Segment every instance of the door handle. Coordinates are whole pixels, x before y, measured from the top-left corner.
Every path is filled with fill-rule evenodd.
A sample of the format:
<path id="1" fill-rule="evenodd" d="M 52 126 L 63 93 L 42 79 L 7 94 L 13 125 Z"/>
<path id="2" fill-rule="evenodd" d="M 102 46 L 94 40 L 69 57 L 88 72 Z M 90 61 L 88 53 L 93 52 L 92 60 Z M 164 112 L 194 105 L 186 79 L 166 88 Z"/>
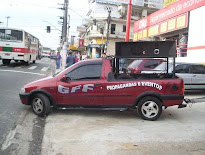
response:
<path id="1" fill-rule="evenodd" d="M 100 83 L 95 83 L 94 86 L 98 86 L 102 84 Z"/>

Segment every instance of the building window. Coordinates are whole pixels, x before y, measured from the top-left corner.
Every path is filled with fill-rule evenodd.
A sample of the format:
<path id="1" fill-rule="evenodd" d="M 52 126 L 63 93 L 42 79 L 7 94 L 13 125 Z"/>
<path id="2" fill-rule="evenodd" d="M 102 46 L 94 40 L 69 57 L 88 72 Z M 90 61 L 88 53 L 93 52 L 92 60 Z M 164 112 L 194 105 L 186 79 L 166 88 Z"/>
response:
<path id="1" fill-rule="evenodd" d="M 123 25 L 123 32 L 126 32 L 126 25 Z"/>
<path id="2" fill-rule="evenodd" d="M 144 0 L 144 7 L 148 7 L 148 3 L 149 1 L 148 0 Z"/>
<path id="3" fill-rule="evenodd" d="M 111 34 L 115 34 L 116 24 L 111 24 Z"/>

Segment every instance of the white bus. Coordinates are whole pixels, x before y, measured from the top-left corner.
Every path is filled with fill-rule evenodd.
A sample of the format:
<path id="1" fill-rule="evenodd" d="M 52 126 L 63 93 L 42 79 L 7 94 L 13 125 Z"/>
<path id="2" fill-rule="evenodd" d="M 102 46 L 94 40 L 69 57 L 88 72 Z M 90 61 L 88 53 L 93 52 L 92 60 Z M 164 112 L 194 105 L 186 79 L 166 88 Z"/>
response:
<path id="1" fill-rule="evenodd" d="M 0 56 L 2 60 L 3 64 L 10 64 L 10 61 L 13 60 L 17 62 L 20 61 L 22 61 L 28 64 L 31 62 L 35 63 L 39 53 L 39 39 L 28 33 L 23 30 L 10 28 L 0 28 Z"/>

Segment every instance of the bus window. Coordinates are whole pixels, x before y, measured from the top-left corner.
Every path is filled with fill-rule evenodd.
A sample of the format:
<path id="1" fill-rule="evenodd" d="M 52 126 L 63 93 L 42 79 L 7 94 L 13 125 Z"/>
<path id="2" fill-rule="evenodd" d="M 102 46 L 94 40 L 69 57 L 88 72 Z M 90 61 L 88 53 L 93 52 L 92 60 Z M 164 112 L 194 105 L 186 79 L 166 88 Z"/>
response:
<path id="1" fill-rule="evenodd" d="M 0 40 L 13 41 L 23 41 L 23 32 L 21 31 L 16 30 L 4 29 L 0 29 Z"/>

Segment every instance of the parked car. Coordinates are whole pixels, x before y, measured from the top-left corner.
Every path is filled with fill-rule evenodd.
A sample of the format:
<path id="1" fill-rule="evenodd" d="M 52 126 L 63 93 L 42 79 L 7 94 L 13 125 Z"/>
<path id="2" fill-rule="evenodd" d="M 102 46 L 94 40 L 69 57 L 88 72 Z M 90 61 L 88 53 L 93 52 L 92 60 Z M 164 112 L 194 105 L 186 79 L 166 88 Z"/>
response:
<path id="1" fill-rule="evenodd" d="M 145 74 L 152 73 L 166 73 L 167 71 L 167 62 L 163 62 L 157 66 L 153 69 L 146 71 L 141 71 L 141 73 L 147 73 Z M 170 73 L 173 71 L 169 70 L 169 69 L 174 67 L 172 67 L 173 65 L 173 63 L 168 63 L 168 71 L 170 71 Z M 178 63 L 175 63 L 175 67 L 177 64 Z"/>
<path id="2" fill-rule="evenodd" d="M 181 76 L 179 77 L 183 78 L 185 85 L 185 89 L 188 90 L 198 90 L 205 89 L 205 66 L 201 64 L 187 63 L 178 63 L 175 68 L 176 75 Z M 169 71 L 170 73 L 173 69 L 173 67 L 169 69 Z"/>
<path id="3" fill-rule="evenodd" d="M 136 60 L 131 63 L 127 68 L 127 73 L 141 73 L 143 71 L 147 71 L 153 69 L 164 61 L 163 59 L 138 59 L 140 60 Z"/>
<path id="4" fill-rule="evenodd" d="M 58 55 L 54 54 L 50 56 L 50 59 L 56 59 L 58 57 L 56 56 Z"/>
<path id="5" fill-rule="evenodd" d="M 201 64 L 193 63 L 177 62 L 175 65 L 175 71 L 176 75 L 182 77 L 184 81 L 186 91 L 187 90 L 198 90 L 205 89 L 205 65 Z M 152 70 L 148 71 L 142 71 L 142 73 L 166 73 L 167 71 L 167 64 L 165 61 L 158 66 Z M 168 73 L 172 73 L 173 71 L 173 63 L 169 63 L 168 66 Z"/>

